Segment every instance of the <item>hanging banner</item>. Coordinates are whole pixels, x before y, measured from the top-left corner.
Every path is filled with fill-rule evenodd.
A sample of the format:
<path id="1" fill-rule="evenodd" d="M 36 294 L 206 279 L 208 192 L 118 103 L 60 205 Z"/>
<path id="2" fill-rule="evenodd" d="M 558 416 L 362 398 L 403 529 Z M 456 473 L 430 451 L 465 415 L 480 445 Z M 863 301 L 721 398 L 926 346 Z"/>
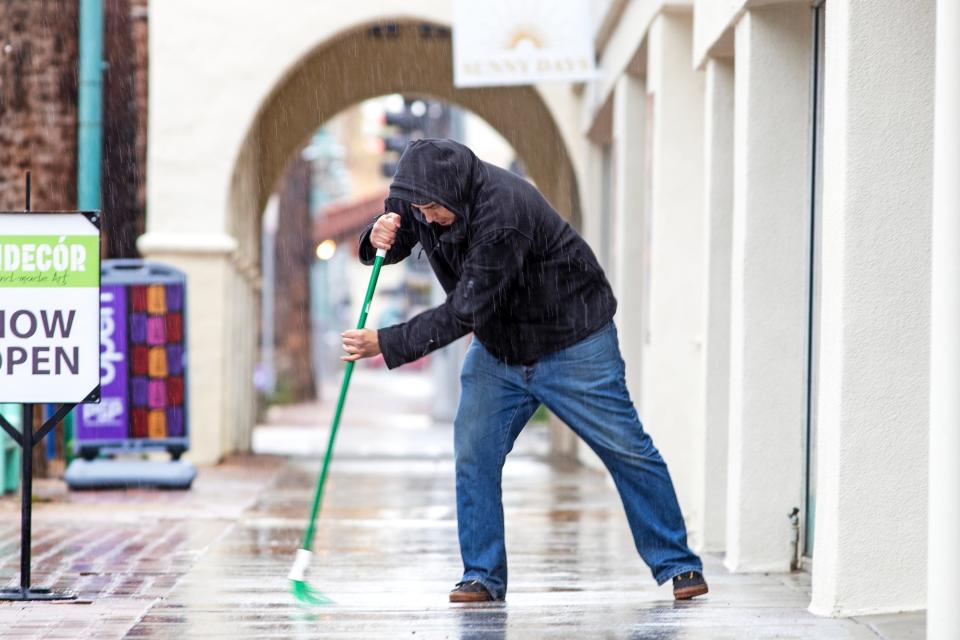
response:
<path id="1" fill-rule="evenodd" d="M 100 382 L 100 242 L 99 215 L 95 213 L 0 212 L 0 402 L 27 403 L 77 403 L 97 400 Z"/>
<path id="2" fill-rule="evenodd" d="M 453 0 L 453 28 L 454 82 L 456 87 L 470 87 L 530 84 L 547 81 L 587 81 L 595 76 L 592 23 L 589 0 L 566 0 L 559 2 L 540 0 Z"/>

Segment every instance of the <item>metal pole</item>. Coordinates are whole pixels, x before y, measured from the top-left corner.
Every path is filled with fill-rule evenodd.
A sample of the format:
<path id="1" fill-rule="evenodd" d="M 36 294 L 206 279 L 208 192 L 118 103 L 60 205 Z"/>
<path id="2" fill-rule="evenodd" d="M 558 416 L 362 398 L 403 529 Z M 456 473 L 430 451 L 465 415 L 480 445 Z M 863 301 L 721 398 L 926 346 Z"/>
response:
<path id="1" fill-rule="evenodd" d="M 21 549 L 20 584 L 22 592 L 26 594 L 30 588 L 32 507 L 32 461 L 33 439 L 33 404 L 23 404 L 22 409 L 22 459 L 21 498 L 22 502 L 21 523 Z"/>
<path id="2" fill-rule="evenodd" d="M 30 585 L 31 543 L 32 513 L 32 461 L 33 439 L 33 404 L 23 404 L 21 418 L 21 437 L 22 441 L 21 452 L 21 500 L 22 504 L 21 515 L 21 591 L 25 594 L 29 591 Z M 25 180 L 25 212 L 31 212 L 31 172 L 27 170 Z"/>
<path id="3" fill-rule="evenodd" d="M 102 135 L 101 125 L 102 101 L 103 47 L 103 0 L 81 0 L 79 20 L 79 59 L 78 134 L 78 208 L 82 210 L 100 209 L 101 194 L 100 189 L 101 175 Z"/>

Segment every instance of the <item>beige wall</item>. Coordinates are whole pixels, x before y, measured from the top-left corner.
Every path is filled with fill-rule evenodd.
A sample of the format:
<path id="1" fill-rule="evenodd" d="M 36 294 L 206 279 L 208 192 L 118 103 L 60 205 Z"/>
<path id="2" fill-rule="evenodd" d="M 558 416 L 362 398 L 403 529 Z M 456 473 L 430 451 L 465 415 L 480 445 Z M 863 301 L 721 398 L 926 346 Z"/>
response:
<path id="1" fill-rule="evenodd" d="M 640 360 L 645 390 L 640 407 L 672 470 L 695 543 L 703 521 L 706 548 L 725 551 L 727 566 L 738 571 L 787 571 L 790 558 L 789 510 L 803 503 L 811 251 L 811 3 L 805 0 L 695 0 L 691 42 L 672 53 L 679 66 L 665 74 L 658 57 L 664 49 L 662 26 L 683 10 L 676 5 L 637 1 L 607 5 L 613 16 L 599 52 L 601 77 L 585 88 L 581 130 L 595 132 L 626 73 L 644 61 L 646 90 L 654 98 L 645 117 L 654 172 L 641 176 L 654 227 L 644 259 L 652 269 L 637 268 L 626 277 L 639 284 L 649 280 L 651 294 L 641 312 L 650 316 L 650 343 Z M 812 256 L 823 284 L 816 319 L 821 333 L 813 364 L 820 394 L 812 398 L 817 427 L 816 524 L 812 610 L 822 615 L 850 615 L 920 608 L 924 605 L 930 370 L 930 225 L 935 2 L 838 2 L 826 2 L 825 107 L 822 254 Z M 700 234 L 685 210 L 662 214 L 692 198 L 691 193 L 664 194 L 658 171 L 678 148 L 705 160 L 710 243 L 704 243 L 707 305 L 706 427 L 689 430 L 682 447 L 699 453 L 694 461 L 674 452 L 673 434 L 658 433 L 659 423 L 687 425 L 684 402 L 699 402 L 684 375 L 695 364 L 682 340 L 657 351 L 658 329 L 669 315 L 662 292 L 681 293 L 676 269 L 664 269 L 663 255 L 681 251 L 673 234 L 681 224 Z M 699 151 L 663 118 L 656 93 L 687 88 L 690 68 L 709 76 L 708 137 Z M 729 402 L 728 468 L 709 457 L 722 433 L 711 416 Z M 724 470 L 729 474 L 723 514 L 708 515 L 706 505 L 724 501 L 709 493 Z M 929 584 L 951 585 L 956 569 L 931 558 Z M 730 362 L 713 357 L 713 346 L 723 351 L 724 320 L 730 324 Z M 724 264 L 731 264 L 729 310 L 723 292 Z M 719 74 L 719 58 L 733 60 L 735 78 Z M 726 536 L 711 537 L 709 523 L 725 521 Z M 677 102 L 667 117 L 686 112 L 694 98 Z M 737 89 L 733 105 L 719 101 L 732 82 Z M 701 490 L 703 518 L 685 495 L 692 495 Z M 939 485 L 938 495 L 958 501 L 956 489 Z M 732 177 L 735 193 L 731 218 L 728 188 Z M 596 182 L 596 171 L 588 165 L 583 177 Z M 731 108 L 736 134 L 728 139 Z M 699 126 L 695 118 L 683 118 L 690 129 Z M 623 130 L 615 110 L 613 131 Z M 955 531 L 938 538 L 941 549 Z"/>

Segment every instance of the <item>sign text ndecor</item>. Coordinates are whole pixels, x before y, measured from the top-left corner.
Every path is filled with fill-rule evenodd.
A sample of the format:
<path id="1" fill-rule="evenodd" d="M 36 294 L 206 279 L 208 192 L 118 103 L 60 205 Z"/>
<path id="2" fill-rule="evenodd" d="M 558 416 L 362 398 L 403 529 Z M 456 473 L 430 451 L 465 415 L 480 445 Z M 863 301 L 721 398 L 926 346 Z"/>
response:
<path id="1" fill-rule="evenodd" d="M 95 213 L 0 212 L 0 402 L 27 403 L 77 403 L 96 400 L 100 383 L 100 241 L 99 216 Z"/>

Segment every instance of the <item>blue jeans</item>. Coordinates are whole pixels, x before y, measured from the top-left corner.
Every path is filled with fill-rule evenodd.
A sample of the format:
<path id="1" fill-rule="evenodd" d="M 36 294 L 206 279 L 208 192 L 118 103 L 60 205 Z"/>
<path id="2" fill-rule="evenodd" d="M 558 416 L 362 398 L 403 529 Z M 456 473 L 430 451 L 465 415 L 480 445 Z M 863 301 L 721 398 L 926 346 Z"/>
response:
<path id="1" fill-rule="evenodd" d="M 609 470 L 621 497 L 637 550 L 659 585 L 686 571 L 703 571 L 700 559 L 687 547 L 685 527 L 667 466 L 642 427 L 626 388 L 624 367 L 615 327 L 612 323 L 570 347 L 549 355 L 531 366 L 512 366 L 495 359 L 475 338 L 468 349 L 461 373 L 462 389 L 455 425 L 456 490 L 459 540 L 464 567 L 463 580 L 479 580 L 495 598 L 504 598 L 507 587 L 507 569 L 501 489 L 502 467 L 515 439 L 541 403 L 567 424 L 590 446 Z"/>

